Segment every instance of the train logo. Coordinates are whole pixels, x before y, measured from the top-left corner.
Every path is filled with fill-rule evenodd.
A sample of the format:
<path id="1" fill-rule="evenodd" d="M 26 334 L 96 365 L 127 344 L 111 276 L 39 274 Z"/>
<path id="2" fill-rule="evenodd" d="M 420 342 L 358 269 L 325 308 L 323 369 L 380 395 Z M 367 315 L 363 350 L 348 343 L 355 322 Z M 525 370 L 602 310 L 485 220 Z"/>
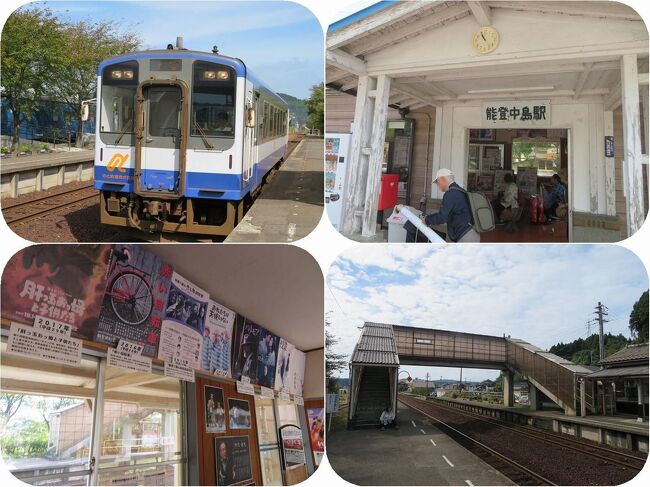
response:
<path id="1" fill-rule="evenodd" d="M 123 174 L 127 170 L 123 167 L 126 162 L 128 158 L 128 154 L 115 153 L 112 157 L 107 164 L 106 168 L 109 172 L 113 172 L 116 169 Z"/>

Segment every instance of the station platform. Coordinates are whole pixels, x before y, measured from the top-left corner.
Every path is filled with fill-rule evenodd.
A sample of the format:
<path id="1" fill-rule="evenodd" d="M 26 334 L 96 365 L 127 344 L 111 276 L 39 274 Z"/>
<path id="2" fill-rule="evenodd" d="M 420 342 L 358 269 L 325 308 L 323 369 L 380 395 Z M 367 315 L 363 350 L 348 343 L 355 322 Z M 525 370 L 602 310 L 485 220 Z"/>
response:
<path id="1" fill-rule="evenodd" d="M 346 481 L 359 485 L 514 485 L 512 481 L 454 441 L 445 434 L 433 426 L 430 419 L 411 409 L 398 405 L 398 421 L 400 428 L 396 430 L 391 428 L 381 432 L 380 428 L 372 429 L 342 430 L 328 436 L 327 455 L 332 468 Z"/>
<path id="2" fill-rule="evenodd" d="M 323 139 L 307 137 L 301 141 L 271 180 L 264 188 L 261 195 L 257 198 L 243 219 L 224 241 L 229 242 L 258 242 L 262 243 L 275 242 L 289 242 L 297 240 L 309 234 L 316 226 L 321 218 L 324 206 L 323 191 Z"/>
<path id="3" fill-rule="evenodd" d="M 55 152 L 22 156 L 2 157 L 0 167 L 1 173 L 8 174 L 18 171 L 22 171 L 39 169 L 45 167 L 54 167 L 66 164 L 84 162 L 94 162 L 94 150 L 79 149 L 79 150 Z"/>
<path id="4" fill-rule="evenodd" d="M 438 398 L 437 402 L 464 410 L 502 419 L 519 424 L 527 424 L 537 427 L 563 433 L 620 448 L 648 452 L 649 422 L 637 422 L 635 418 L 627 416 L 617 416 L 589 415 L 585 417 L 577 416 L 567 416 L 562 411 L 545 410 L 533 410 L 526 406 L 505 407 L 500 405 L 457 399 Z"/>

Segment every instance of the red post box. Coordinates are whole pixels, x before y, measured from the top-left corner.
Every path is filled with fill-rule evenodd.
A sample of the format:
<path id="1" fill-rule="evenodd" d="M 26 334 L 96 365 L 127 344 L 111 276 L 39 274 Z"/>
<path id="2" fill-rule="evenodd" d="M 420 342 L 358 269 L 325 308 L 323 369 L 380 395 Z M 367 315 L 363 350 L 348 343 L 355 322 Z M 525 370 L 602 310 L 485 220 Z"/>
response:
<path id="1" fill-rule="evenodd" d="M 397 204 L 399 174 L 382 174 L 381 181 L 381 185 L 379 195 L 378 210 L 381 211 L 394 206 Z"/>

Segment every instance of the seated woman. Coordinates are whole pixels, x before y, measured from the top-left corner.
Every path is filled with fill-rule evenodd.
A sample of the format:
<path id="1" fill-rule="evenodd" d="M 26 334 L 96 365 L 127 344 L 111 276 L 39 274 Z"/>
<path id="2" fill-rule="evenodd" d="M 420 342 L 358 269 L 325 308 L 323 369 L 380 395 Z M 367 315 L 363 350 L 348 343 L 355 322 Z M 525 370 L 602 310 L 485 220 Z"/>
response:
<path id="1" fill-rule="evenodd" d="M 398 427 L 395 421 L 395 414 L 390 406 L 383 411 L 380 417 L 381 430 L 385 430 L 386 427 L 394 427 L 398 430 Z"/>
<path id="2" fill-rule="evenodd" d="M 497 219 L 500 220 L 502 214 L 505 209 L 509 208 L 513 210 L 519 208 L 518 199 L 518 187 L 514 180 L 514 176 L 510 173 L 506 173 L 504 176 L 505 188 L 500 194 L 498 201 L 494 204 L 494 208 Z"/>
<path id="3" fill-rule="evenodd" d="M 554 174 L 552 177 L 552 187 L 544 203 L 544 208 L 547 224 L 552 220 L 558 220 L 559 218 L 556 212 L 559 205 L 563 205 L 566 201 L 566 189 L 558 174 Z"/>

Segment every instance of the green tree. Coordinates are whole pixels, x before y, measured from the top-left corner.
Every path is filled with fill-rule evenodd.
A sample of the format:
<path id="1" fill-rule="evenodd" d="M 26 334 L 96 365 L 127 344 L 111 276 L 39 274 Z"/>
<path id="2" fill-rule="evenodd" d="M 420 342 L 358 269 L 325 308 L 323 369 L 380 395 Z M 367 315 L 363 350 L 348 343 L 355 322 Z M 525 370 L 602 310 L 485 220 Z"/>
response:
<path id="1" fill-rule="evenodd" d="M 629 326 L 630 330 L 637 343 L 647 343 L 649 339 L 649 292 L 645 291 L 634 305 L 631 314 L 630 313 Z"/>
<path id="2" fill-rule="evenodd" d="M 324 88 L 322 83 L 311 87 L 311 96 L 306 102 L 308 114 L 309 115 L 308 122 L 309 128 L 319 130 L 321 134 L 324 132 Z"/>
<path id="3" fill-rule="evenodd" d="M 49 84 L 52 80 L 55 67 L 61 63 L 63 56 L 63 32 L 60 22 L 49 9 L 33 7 L 19 9 L 10 15 L 3 28 L 0 44 L 0 61 L 2 93 L 6 104 L 13 116 L 14 133 L 12 140 L 11 150 L 16 151 L 19 146 L 21 122 L 33 112 L 36 106 L 49 91 Z"/>
<path id="4" fill-rule="evenodd" d="M 26 395 L 20 394 L 0 393 L 0 432 L 3 431 L 11 419 L 18 411 L 24 402 Z"/>
<path id="5" fill-rule="evenodd" d="M 137 33 L 128 31 L 124 32 L 119 31 L 119 25 L 112 21 L 93 22 L 88 20 L 82 20 L 75 23 L 63 25 L 63 30 L 66 55 L 58 66 L 57 72 L 52 81 L 52 92 L 57 99 L 64 102 L 71 107 L 76 115 L 78 124 L 77 135 L 77 146 L 81 148 L 83 132 L 82 128 L 83 122 L 81 118 L 82 101 L 94 98 L 96 93 L 97 68 L 100 62 L 109 57 L 136 50 L 142 41 Z"/>
<path id="6" fill-rule="evenodd" d="M 5 457 L 12 458 L 19 458 L 41 456 L 47 451 L 48 443 L 48 430 L 46 425 L 42 422 L 30 419 L 23 419 L 19 420 L 15 420 L 11 427 L 6 430 L 0 438 L 0 447 Z"/>
<path id="7" fill-rule="evenodd" d="M 335 353 L 332 348 L 340 341 L 330 330 L 331 323 L 330 314 L 328 313 L 325 318 L 326 328 L 325 335 L 326 333 L 326 367 L 325 371 L 327 392 L 332 393 L 337 393 L 339 389 L 337 379 L 334 374 L 339 371 L 347 369 L 346 355 Z"/>

